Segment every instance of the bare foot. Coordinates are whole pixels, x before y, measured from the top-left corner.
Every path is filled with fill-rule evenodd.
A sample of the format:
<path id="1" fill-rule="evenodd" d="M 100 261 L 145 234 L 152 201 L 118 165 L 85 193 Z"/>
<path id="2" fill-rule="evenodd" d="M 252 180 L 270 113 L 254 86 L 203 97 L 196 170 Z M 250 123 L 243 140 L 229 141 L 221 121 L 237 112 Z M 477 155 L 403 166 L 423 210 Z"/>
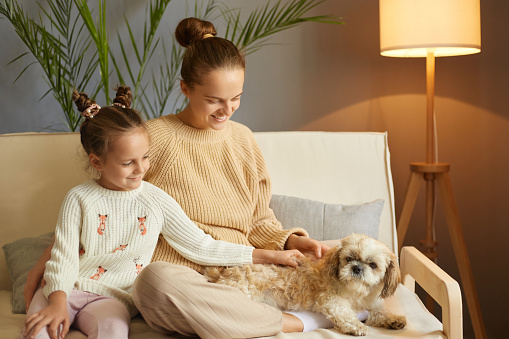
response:
<path id="1" fill-rule="evenodd" d="M 301 320 L 297 317 L 291 314 L 285 313 L 283 313 L 283 325 L 282 332 L 286 333 L 299 332 L 303 332 L 304 326 L 304 325 Z"/>

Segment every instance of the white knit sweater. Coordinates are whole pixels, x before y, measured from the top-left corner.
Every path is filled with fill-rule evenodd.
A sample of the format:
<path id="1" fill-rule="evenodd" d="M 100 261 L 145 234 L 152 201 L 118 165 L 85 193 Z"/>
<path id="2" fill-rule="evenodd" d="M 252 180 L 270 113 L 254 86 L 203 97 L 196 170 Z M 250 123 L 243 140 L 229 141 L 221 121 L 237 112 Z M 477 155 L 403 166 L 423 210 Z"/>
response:
<path id="1" fill-rule="evenodd" d="M 75 187 L 68 192 L 61 208 L 55 233 L 55 241 L 51 254 L 51 259 L 47 262 L 44 276 L 47 283 L 42 290 L 47 298 L 52 292 L 59 290 L 69 295 L 73 288 L 101 295 L 114 297 L 125 303 L 132 316 L 137 312 L 131 296 L 133 282 L 141 269 L 150 263 L 160 232 L 169 244 L 186 258 L 201 265 L 218 265 L 225 266 L 252 263 L 252 247 L 216 240 L 206 234 L 189 219 L 175 200 L 162 190 L 147 182 L 142 182 L 139 188 L 129 191 L 114 191 L 103 188 L 91 179 Z"/>

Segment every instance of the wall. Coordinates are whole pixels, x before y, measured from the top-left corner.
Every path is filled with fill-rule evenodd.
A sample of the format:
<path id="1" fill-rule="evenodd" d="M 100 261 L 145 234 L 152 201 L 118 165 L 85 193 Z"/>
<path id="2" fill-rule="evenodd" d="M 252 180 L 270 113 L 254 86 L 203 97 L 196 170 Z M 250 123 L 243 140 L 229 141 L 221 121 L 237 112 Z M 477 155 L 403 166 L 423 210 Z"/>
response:
<path id="1" fill-rule="evenodd" d="M 344 27 L 306 23 L 271 39 L 280 45 L 266 47 L 249 57 L 242 104 L 234 118 L 256 131 L 301 130 L 352 131 L 388 131 L 396 201 L 396 214 L 400 214 L 409 174 L 408 163 L 425 159 L 425 59 L 386 58 L 379 55 L 378 0 L 329 0 L 315 9 L 316 13 L 331 13 L 342 17 L 347 23 Z M 509 162 L 509 113 L 506 108 L 508 95 L 509 23 L 502 14 L 509 12 L 509 1 L 482 1 L 482 52 L 476 55 L 436 59 L 436 107 L 438 131 L 439 161 L 451 163 L 451 177 L 488 335 L 493 338 L 502 337 L 505 316 L 503 310 L 509 299 L 505 290 L 509 276 L 504 258 L 506 240 L 509 236 L 508 220 Z M 1 88 L 0 133 L 40 130 L 59 121 L 58 107 L 49 95 L 41 102 L 36 101 L 47 90 L 35 65 L 13 86 L 20 65 L 4 65 L 24 50 L 16 36 L 7 29 L 9 25 L 2 19 L 0 35 L 10 48 L 0 48 Z M 441 206 L 438 199 L 436 234 L 439 244 L 439 265 L 456 279 L 460 280 Z M 404 245 L 419 246 L 419 240 L 424 238 L 424 188 L 422 188 Z M 465 338 L 474 338 L 466 304 L 464 300 Z M 133 2 L 123 13 L 134 17 L 145 5 Z M 255 6 L 251 0 L 230 1 L 238 7 L 251 8 Z M 171 31 L 176 24 L 174 17 L 167 17 L 163 27 Z"/>
<path id="2" fill-rule="evenodd" d="M 327 1 L 319 10 L 342 16 L 348 24 L 340 27 L 306 24 L 293 31 L 284 33 L 274 39 L 286 45 L 267 48 L 251 59 L 248 66 L 246 95 L 238 119 L 256 130 L 388 131 L 395 190 L 397 216 L 401 211 L 409 175 L 409 162 L 425 161 L 425 116 L 426 110 L 425 59 L 386 58 L 379 55 L 378 0 Z M 476 55 L 436 59 L 436 106 L 439 161 L 450 163 L 452 183 L 488 335 L 494 338 L 501 337 L 505 327 L 503 310 L 509 299 L 505 290 L 509 275 L 504 261 L 505 244 L 509 234 L 508 224 L 509 212 L 507 208 L 509 184 L 509 114 L 507 107 L 509 53 L 507 41 L 509 25 L 500 14 L 509 11 L 509 3 L 483 1 L 481 5 L 482 19 L 482 52 Z M 437 202 L 436 235 L 439 242 L 439 265 L 457 280 L 460 278 L 439 198 Z M 419 240 L 424 239 L 424 188 L 423 184 L 404 244 L 419 247 Z M 467 307 L 464 299 L 464 338 L 474 338 Z"/>

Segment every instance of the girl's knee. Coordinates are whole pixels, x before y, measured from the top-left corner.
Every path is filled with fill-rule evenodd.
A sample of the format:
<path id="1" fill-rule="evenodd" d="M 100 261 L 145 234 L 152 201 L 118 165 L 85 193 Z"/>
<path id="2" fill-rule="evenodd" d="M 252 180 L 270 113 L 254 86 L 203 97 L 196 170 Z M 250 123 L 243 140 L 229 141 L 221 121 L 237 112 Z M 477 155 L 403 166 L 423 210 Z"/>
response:
<path id="1" fill-rule="evenodd" d="M 75 319 L 74 325 L 82 332 L 92 339 L 99 338 L 128 338 L 130 322 L 130 315 L 125 306 L 119 301 L 115 299 L 109 299 L 96 302 L 90 304 L 79 312 Z"/>
<path id="2" fill-rule="evenodd" d="M 32 314 L 40 311 L 45 308 L 48 304 L 48 300 L 45 298 L 43 293 L 42 288 L 39 288 L 34 295 L 30 304 L 30 308 L 26 311 L 27 317 Z"/>
<path id="3" fill-rule="evenodd" d="M 79 321 L 79 329 L 91 339 L 102 338 L 128 338 L 130 321 L 129 315 L 126 310 L 126 315 L 119 314 L 103 316 L 91 313 L 93 312 L 82 311 Z"/>
<path id="4" fill-rule="evenodd" d="M 50 337 L 46 329 L 47 328 L 43 328 L 33 337 L 36 339 L 50 339 Z M 31 337 L 27 337 L 23 336 L 23 332 L 21 332 L 19 338 L 22 339 L 28 339 Z"/>
<path id="5" fill-rule="evenodd" d="M 126 323 L 125 319 L 109 318 L 104 320 L 100 322 L 98 330 L 98 338 L 128 338 L 130 319 Z"/>

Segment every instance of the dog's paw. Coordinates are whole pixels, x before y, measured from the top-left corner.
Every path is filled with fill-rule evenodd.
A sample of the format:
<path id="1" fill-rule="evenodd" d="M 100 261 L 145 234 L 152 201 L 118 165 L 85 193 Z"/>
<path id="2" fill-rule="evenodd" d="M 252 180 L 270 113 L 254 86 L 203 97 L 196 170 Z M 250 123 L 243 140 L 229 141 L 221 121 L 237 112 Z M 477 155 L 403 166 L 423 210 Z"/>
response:
<path id="1" fill-rule="evenodd" d="M 335 327 L 342 333 L 357 336 L 363 336 L 367 335 L 368 331 L 368 327 L 361 323 L 362 322 L 354 323 L 347 323 L 345 322 L 340 325 Z"/>
<path id="2" fill-rule="evenodd" d="M 395 315 L 391 315 L 386 317 L 375 325 L 375 326 L 382 327 L 390 329 L 401 329 L 405 327 L 406 325 L 406 317 L 404 316 Z"/>
<path id="3" fill-rule="evenodd" d="M 405 327 L 406 325 L 406 318 L 407 317 L 403 316 L 394 315 L 392 318 L 388 319 L 387 320 L 388 328 L 397 329 L 401 329 Z"/>

